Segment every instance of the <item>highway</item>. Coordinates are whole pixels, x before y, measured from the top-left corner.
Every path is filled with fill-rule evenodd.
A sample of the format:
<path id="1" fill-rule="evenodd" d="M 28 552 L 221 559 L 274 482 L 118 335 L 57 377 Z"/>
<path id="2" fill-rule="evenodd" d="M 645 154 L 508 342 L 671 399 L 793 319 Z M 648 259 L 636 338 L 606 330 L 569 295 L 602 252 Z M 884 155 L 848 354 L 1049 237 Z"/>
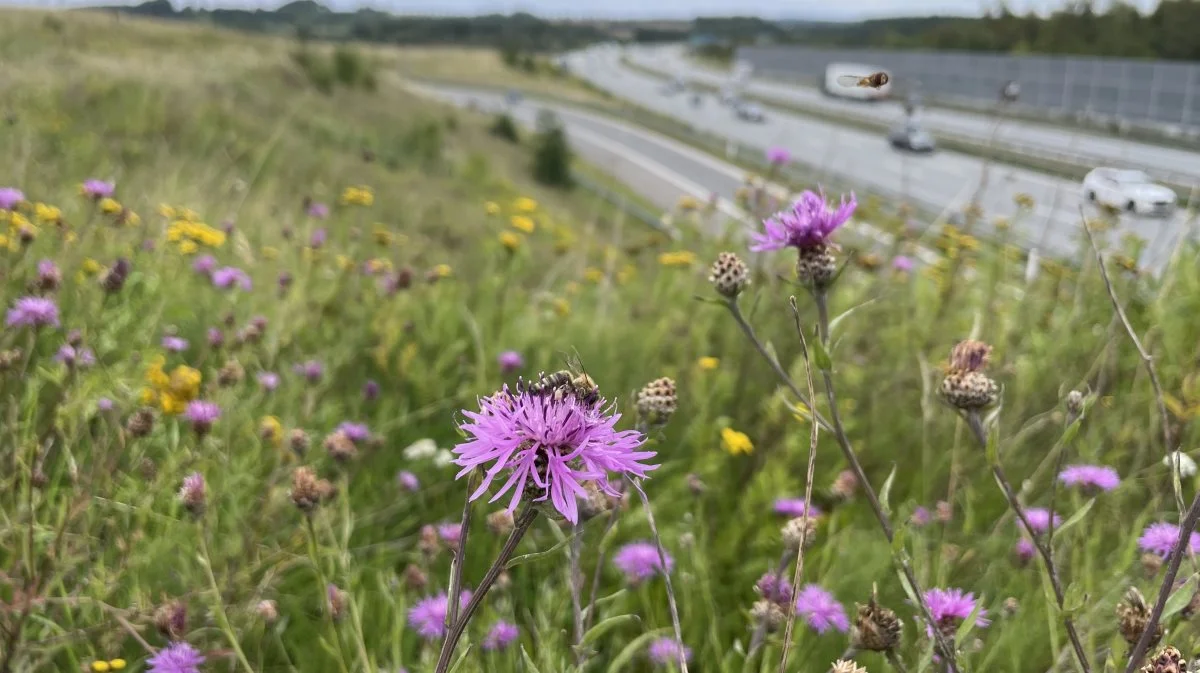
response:
<path id="1" fill-rule="evenodd" d="M 1200 185 L 1200 153 L 1022 120 L 1005 120 L 996 131 L 996 142 L 1007 149 L 1064 160 L 1068 158 L 1090 167 L 1102 165 L 1142 168 L 1161 179 L 1184 185 Z M 828 97 L 816 88 L 782 82 L 751 78 L 744 92 L 760 97 L 881 123 L 894 124 L 903 118 L 902 102 L 894 101 L 867 104 Z M 730 74 L 713 68 L 707 68 L 688 59 L 682 46 L 671 45 L 664 47 L 633 46 L 627 49 L 627 55 L 632 62 L 660 73 L 719 87 L 730 80 Z M 920 113 L 927 128 L 934 133 L 946 133 L 984 143 L 988 142 L 996 125 L 989 115 L 944 109 L 930 108 Z"/>
<path id="2" fill-rule="evenodd" d="M 916 156 L 894 150 L 880 134 L 865 132 L 770 109 L 765 123 L 757 124 L 738 120 L 731 110 L 707 96 L 699 108 L 693 107 L 684 95 L 664 96 L 660 80 L 622 66 L 618 48 L 602 47 L 566 56 L 571 72 L 606 90 L 650 110 L 687 122 L 695 128 L 757 148 L 780 146 L 790 149 L 795 161 L 826 171 L 866 192 L 898 200 L 906 198 L 936 213 L 947 207 L 961 211 L 979 185 L 985 163 L 977 157 L 941 150 L 929 156 Z M 990 168 L 989 183 L 979 201 L 988 219 L 1015 215 L 1014 196 L 1022 192 L 1033 197 L 1037 205 L 1030 215 L 1012 220 L 1012 232 L 1023 247 L 1039 249 L 1040 254 L 1074 258 L 1080 250 L 1080 205 L 1084 205 L 1079 184 L 1025 169 L 995 163 Z M 1119 232 L 1136 234 L 1150 242 L 1139 263 L 1154 269 L 1162 268 L 1183 226 L 1185 215 L 1182 209 L 1168 220 L 1121 215 Z M 675 159 L 671 165 L 682 175 L 727 196 L 728 185 L 714 182 L 710 171 Z M 631 150 L 655 154 L 656 149 L 634 142 Z"/>

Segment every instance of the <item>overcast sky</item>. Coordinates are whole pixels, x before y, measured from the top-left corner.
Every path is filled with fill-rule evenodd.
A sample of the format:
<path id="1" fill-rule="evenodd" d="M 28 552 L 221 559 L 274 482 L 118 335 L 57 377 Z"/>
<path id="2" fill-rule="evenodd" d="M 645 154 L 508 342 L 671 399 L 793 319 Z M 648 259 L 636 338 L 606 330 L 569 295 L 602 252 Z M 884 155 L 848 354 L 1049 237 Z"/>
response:
<path id="1" fill-rule="evenodd" d="M 366 5 L 395 13 L 456 15 L 524 11 L 542 16 L 570 18 L 687 18 L 699 15 L 753 15 L 768 18 L 824 18 L 851 19 L 888 16 L 943 14 L 977 15 L 997 0 L 807 0 L 424 0 L 324 0 L 324 4 L 343 10 Z M 138 4 L 139 0 L 0 0 L 0 5 L 51 6 L 102 4 Z M 186 0 L 190 6 L 251 7 L 271 8 L 284 3 L 258 0 Z M 1065 0 L 1007 0 L 1013 11 L 1023 12 L 1032 9 L 1043 13 L 1061 6 Z M 1157 0 L 1125 0 L 1147 11 L 1157 4 Z M 184 0 L 173 0 L 177 6 L 184 4 Z"/>

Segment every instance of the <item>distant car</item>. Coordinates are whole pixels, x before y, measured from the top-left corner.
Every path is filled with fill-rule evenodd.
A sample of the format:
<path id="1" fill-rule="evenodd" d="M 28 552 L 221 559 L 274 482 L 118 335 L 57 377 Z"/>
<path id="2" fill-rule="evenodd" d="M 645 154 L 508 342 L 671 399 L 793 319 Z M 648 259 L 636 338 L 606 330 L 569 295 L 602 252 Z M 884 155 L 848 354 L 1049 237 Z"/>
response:
<path id="1" fill-rule="evenodd" d="M 521 102 L 523 98 L 522 94 L 518 91 L 514 90 L 509 90 L 506 94 L 505 99 L 508 105 L 513 106 L 517 105 Z"/>
<path id="2" fill-rule="evenodd" d="M 765 115 L 762 109 L 759 105 L 752 103 L 747 103 L 743 102 L 735 106 L 735 112 L 737 117 L 743 120 L 757 123 L 761 123 L 765 121 Z"/>
<path id="3" fill-rule="evenodd" d="M 692 107 L 696 108 L 700 107 L 703 101 L 703 96 L 699 93 L 693 93 L 690 100 Z"/>
<path id="4" fill-rule="evenodd" d="M 921 153 L 928 153 L 934 151 L 936 144 L 934 138 L 918 124 L 907 121 L 893 128 L 888 135 L 889 142 L 894 148 Z"/>
<path id="5" fill-rule="evenodd" d="M 1098 167 L 1089 172 L 1082 181 L 1084 196 L 1090 202 L 1122 210 L 1134 214 L 1141 214 L 1159 216 L 1168 216 L 1174 211 L 1178 197 L 1173 190 L 1154 181 L 1152 177 L 1140 170 L 1122 169 L 1107 167 Z"/>

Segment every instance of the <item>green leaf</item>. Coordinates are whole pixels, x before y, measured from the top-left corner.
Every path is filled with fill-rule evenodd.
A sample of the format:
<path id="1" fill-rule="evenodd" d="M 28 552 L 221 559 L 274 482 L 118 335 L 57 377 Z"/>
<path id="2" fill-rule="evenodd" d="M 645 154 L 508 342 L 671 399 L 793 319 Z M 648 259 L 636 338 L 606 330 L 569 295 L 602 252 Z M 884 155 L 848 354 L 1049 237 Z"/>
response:
<path id="1" fill-rule="evenodd" d="M 628 589 L 621 589 L 611 594 L 598 598 L 595 602 L 595 607 L 598 609 L 606 606 L 616 601 L 628 593 Z M 589 614 L 590 606 L 583 608 L 582 612 L 585 617 Z"/>
<path id="2" fill-rule="evenodd" d="M 878 298 L 874 298 L 850 308 L 831 320 L 828 327 L 830 338 L 832 338 L 841 322 L 851 314 L 861 308 L 875 302 Z"/>
<path id="3" fill-rule="evenodd" d="M 892 511 L 890 506 L 889 499 L 890 494 L 897 471 L 897 466 L 893 463 L 893 468 L 884 483 L 880 492 L 879 499 L 884 513 L 890 515 Z"/>
<path id="4" fill-rule="evenodd" d="M 585 633 L 580 644 L 589 645 L 602 637 L 608 632 L 618 627 L 628 623 L 638 622 L 640 619 L 637 615 L 627 614 L 608 618 L 598 623 Z"/>
<path id="5" fill-rule="evenodd" d="M 1163 613 L 1160 620 L 1164 622 L 1169 618 L 1183 610 L 1190 602 L 1196 591 L 1196 587 L 1197 575 L 1193 574 L 1177 589 L 1170 595 L 1164 607 Z"/>
<path id="6" fill-rule="evenodd" d="M 612 661 L 607 670 L 607 673 L 619 673 L 624 670 L 639 652 L 652 640 L 671 631 L 671 627 L 665 627 L 647 632 L 630 642 Z"/>
<path id="7" fill-rule="evenodd" d="M 1095 504 L 1095 498 L 1091 499 L 1080 508 L 1060 526 L 1054 529 L 1056 535 L 1067 530 L 1081 521 Z"/>
<path id="8" fill-rule="evenodd" d="M 530 673 L 541 673 L 539 668 L 534 662 L 522 643 L 521 650 L 522 658 L 529 672 Z"/>
<path id="9" fill-rule="evenodd" d="M 833 367 L 831 358 L 823 343 L 819 338 L 808 342 L 812 357 L 813 364 L 820 370 L 824 372 L 831 371 Z"/>
<path id="10" fill-rule="evenodd" d="M 1069 585 L 1064 592 L 1064 604 L 1062 612 L 1069 616 L 1075 615 L 1085 605 L 1088 596 L 1081 583 L 1076 582 Z"/>
<path id="11" fill-rule="evenodd" d="M 955 643 L 961 643 L 965 642 L 965 638 L 976 625 L 980 612 L 983 608 L 984 604 L 984 597 L 981 595 L 975 604 L 975 606 L 971 613 L 958 627 L 955 633 L 954 640 Z"/>
<path id="12" fill-rule="evenodd" d="M 461 654 L 450 668 L 448 673 L 456 673 L 463 665 L 467 661 L 469 653 L 474 645 L 468 643 Z M 537 668 L 532 668 L 533 671 L 537 672 Z M 522 645 L 522 650 L 524 649 Z"/>
<path id="13" fill-rule="evenodd" d="M 505 568 L 510 569 L 519 565 L 542 559 L 555 553 L 570 542 L 572 537 L 568 536 L 546 550 L 523 555 L 513 558 L 506 564 Z"/>
<path id="14" fill-rule="evenodd" d="M 988 464 L 994 466 L 999 464 L 999 433 L 991 433 L 987 424 L 983 426 L 987 442 L 985 453 Z"/>

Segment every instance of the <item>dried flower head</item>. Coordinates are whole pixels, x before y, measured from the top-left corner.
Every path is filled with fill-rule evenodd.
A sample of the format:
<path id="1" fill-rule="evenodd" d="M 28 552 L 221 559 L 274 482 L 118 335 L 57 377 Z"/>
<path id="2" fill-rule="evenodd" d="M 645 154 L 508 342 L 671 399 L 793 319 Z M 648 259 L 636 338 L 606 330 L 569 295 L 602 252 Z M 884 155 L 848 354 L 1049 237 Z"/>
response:
<path id="1" fill-rule="evenodd" d="M 764 599 L 754 603 L 750 612 L 751 620 L 755 625 L 763 627 L 767 633 L 774 633 L 786 622 L 786 612 L 784 607 L 777 603 Z"/>
<path id="2" fill-rule="evenodd" d="M 323 443 L 325 449 L 334 460 L 340 462 L 345 462 L 353 458 L 357 455 L 357 447 L 353 440 L 343 430 L 339 430 L 332 433 L 326 437 Z"/>
<path id="3" fill-rule="evenodd" d="M 1070 419 L 1078 418 L 1082 414 L 1084 406 L 1084 395 L 1080 392 L 1076 390 L 1071 390 L 1065 398 L 1065 405 Z"/>
<path id="4" fill-rule="evenodd" d="M 651 426 L 658 426 L 666 424 L 677 409 L 677 393 L 675 381 L 667 377 L 662 377 L 652 381 L 644 386 L 637 394 L 636 407 L 639 417 L 644 420 Z"/>
<path id="5" fill-rule="evenodd" d="M 858 487 L 858 481 L 854 472 L 850 470 L 843 470 L 837 476 L 831 485 L 829 491 L 834 498 L 841 500 L 848 500 L 853 497 Z"/>
<path id="6" fill-rule="evenodd" d="M 143 408 L 135 412 L 126 422 L 126 431 L 133 437 L 143 437 L 147 435 L 152 431 L 154 422 L 154 417 L 151 410 Z"/>
<path id="7" fill-rule="evenodd" d="M 334 621 L 340 620 L 344 614 L 346 607 L 347 597 L 346 593 L 332 583 L 327 585 L 327 593 L 326 591 L 328 613 Z"/>
<path id="8" fill-rule="evenodd" d="M 322 499 L 322 487 L 312 467 L 302 466 L 294 470 L 292 476 L 292 486 L 290 492 L 290 497 L 292 501 L 299 510 L 307 514 L 311 513 L 320 503 Z"/>
<path id="9" fill-rule="evenodd" d="M 734 299 L 742 293 L 751 282 L 748 269 L 744 262 L 733 252 L 721 252 L 712 265 L 708 279 L 715 289 L 717 293 L 729 299 Z"/>
<path id="10" fill-rule="evenodd" d="M 490 530 L 495 534 L 499 536 L 507 536 L 513 529 L 515 525 L 514 516 L 510 510 L 504 509 L 493 512 L 487 516 L 487 524 Z"/>
<path id="11" fill-rule="evenodd" d="M 781 530 L 785 549 L 795 552 L 799 550 L 802 544 L 806 550 L 815 543 L 818 521 L 815 517 L 801 516 L 790 519 Z"/>
<path id="12" fill-rule="evenodd" d="M 872 595 L 867 604 L 856 604 L 856 614 L 851 634 L 851 644 L 857 649 L 867 651 L 886 652 L 894 650 L 899 644 L 903 625 L 895 612 L 879 604 L 876 592 L 873 587 Z"/>
<path id="13" fill-rule="evenodd" d="M 243 380 L 245 373 L 244 369 L 240 363 L 234 359 L 230 359 L 221 368 L 218 373 L 218 383 L 222 386 L 230 386 L 235 385 Z"/>
<path id="14" fill-rule="evenodd" d="M 262 600 L 256 606 L 255 610 L 259 617 L 267 624 L 272 624 L 277 621 L 279 616 L 277 604 L 274 600 Z"/>
<path id="15" fill-rule="evenodd" d="M 1140 591 L 1135 587 L 1129 587 L 1122 601 L 1117 605 L 1116 612 L 1118 620 L 1118 629 L 1122 637 L 1130 646 L 1134 646 L 1140 639 L 1149 623 L 1150 609 Z M 1157 623 L 1155 630 L 1151 637 L 1150 646 L 1156 646 L 1165 633 L 1161 623 Z"/>
<path id="16" fill-rule="evenodd" d="M 976 411 L 994 404 L 999 394 L 999 385 L 982 371 L 990 358 L 991 347 L 977 340 L 966 340 L 956 345 L 952 351 L 946 375 L 941 384 L 941 392 L 946 401 L 952 406 L 965 411 Z"/>
<path id="17" fill-rule="evenodd" d="M 154 622 L 157 629 L 163 636 L 172 641 L 181 640 L 187 631 L 187 609 L 185 603 L 179 600 L 174 600 L 159 606 L 154 613 Z"/>
<path id="18" fill-rule="evenodd" d="M 295 428 L 290 431 L 288 436 L 289 446 L 293 452 L 303 457 L 309 447 L 310 441 L 307 433 L 303 429 Z"/>
<path id="19" fill-rule="evenodd" d="M 428 585 L 428 579 L 424 571 L 419 566 L 410 563 L 405 569 L 403 577 L 405 586 L 411 590 L 416 591 L 421 591 Z"/>
<path id="20" fill-rule="evenodd" d="M 858 665 L 852 660 L 842 660 L 840 659 L 834 662 L 830 670 L 830 673 L 867 673 L 867 669 Z"/>
<path id="21" fill-rule="evenodd" d="M 1140 669 L 1140 673 L 1187 673 L 1188 669 L 1187 662 L 1179 650 L 1172 646 L 1167 646 L 1162 649 L 1144 666 Z"/>

